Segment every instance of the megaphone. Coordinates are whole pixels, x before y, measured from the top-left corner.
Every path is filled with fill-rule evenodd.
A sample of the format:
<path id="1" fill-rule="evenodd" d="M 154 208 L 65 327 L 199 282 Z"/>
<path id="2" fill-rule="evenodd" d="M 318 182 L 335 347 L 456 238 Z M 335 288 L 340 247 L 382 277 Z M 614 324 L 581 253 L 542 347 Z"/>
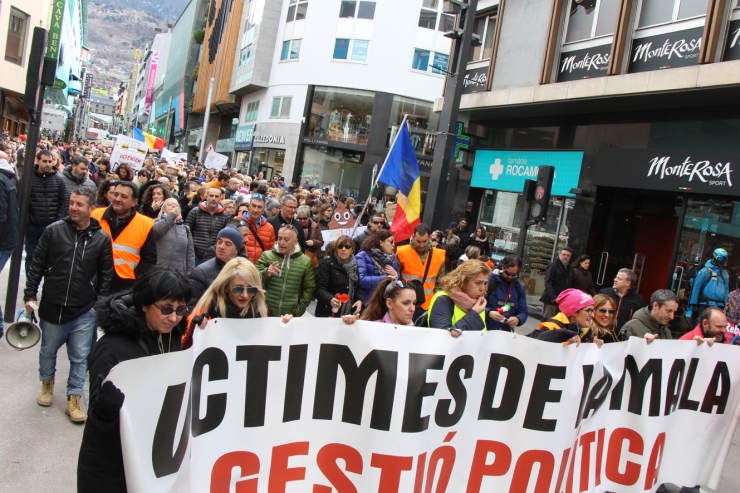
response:
<path id="1" fill-rule="evenodd" d="M 10 346 L 19 351 L 25 350 L 34 346 L 41 340 L 41 329 L 35 324 L 35 318 L 33 314 L 29 314 L 22 308 L 18 313 L 17 321 L 8 327 L 6 331 L 6 340 Z"/>

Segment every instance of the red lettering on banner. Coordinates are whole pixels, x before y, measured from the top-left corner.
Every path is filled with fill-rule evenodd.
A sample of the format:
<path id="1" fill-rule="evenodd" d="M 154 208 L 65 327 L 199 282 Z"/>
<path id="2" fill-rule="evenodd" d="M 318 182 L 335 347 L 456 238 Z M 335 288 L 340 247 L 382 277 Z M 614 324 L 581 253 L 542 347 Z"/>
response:
<path id="1" fill-rule="evenodd" d="M 597 436 L 596 465 L 595 472 L 595 484 L 596 486 L 600 485 L 601 481 L 601 474 L 602 466 L 603 452 L 605 441 L 605 429 L 598 429 Z"/>
<path id="2" fill-rule="evenodd" d="M 237 466 L 240 470 L 241 477 L 251 476 L 259 473 L 260 467 L 260 462 L 258 456 L 254 453 L 243 451 L 235 451 L 223 455 L 216 460 L 212 470 L 210 486 L 210 493 L 230 493 L 230 487 L 232 470 Z M 258 478 L 238 479 L 235 486 L 236 493 L 257 493 L 258 482 Z"/>
<path id="3" fill-rule="evenodd" d="M 437 465 L 441 461 L 442 463 L 435 493 L 445 493 L 455 463 L 456 453 L 454 447 L 448 445 L 439 447 L 435 449 L 430 458 L 429 465 L 427 472 L 425 493 L 431 493 L 437 469 Z"/>
<path id="4" fill-rule="evenodd" d="M 572 491 L 574 468 L 577 452 L 578 439 L 576 436 L 572 449 L 572 453 L 570 457 L 570 462 L 568 470 L 568 474 L 566 482 L 566 493 L 572 493 Z"/>
<path id="5" fill-rule="evenodd" d="M 336 463 L 337 459 L 342 459 L 346 465 L 346 471 L 358 474 L 362 474 L 363 468 L 363 462 L 362 455 L 354 448 L 343 444 L 334 443 L 325 445 L 321 448 L 317 456 L 317 464 L 324 475 L 329 481 L 338 493 L 357 493 L 357 489 L 350 479 L 345 475 L 343 470 Z M 313 485 L 313 493 L 332 493 L 332 487 L 320 485 Z"/>
<path id="6" fill-rule="evenodd" d="M 423 485 L 424 474 L 426 466 L 426 453 L 423 453 L 418 456 L 417 461 L 417 468 L 416 472 L 414 489 L 414 493 L 421 493 Z"/>
<path id="7" fill-rule="evenodd" d="M 580 478 L 580 487 L 579 492 L 581 493 L 588 490 L 590 472 L 591 444 L 595 441 L 596 433 L 592 431 L 582 435 L 580 439 L 581 455 Z"/>
<path id="8" fill-rule="evenodd" d="M 532 471 L 534 464 L 539 464 L 539 471 L 536 480 L 534 493 L 548 493 L 554 470 L 554 457 L 550 452 L 542 450 L 530 450 L 523 453 L 517 461 L 510 486 L 509 493 L 527 493 Z"/>
<path id="9" fill-rule="evenodd" d="M 647 470 L 644 487 L 645 490 L 652 489 L 657 482 L 658 477 L 663 456 L 663 451 L 665 444 L 666 437 L 665 432 L 661 432 L 657 437 L 652 449 L 647 466 Z"/>
<path id="10" fill-rule="evenodd" d="M 626 460 L 625 471 L 620 473 L 619 468 L 623 447 L 623 442 L 627 441 L 627 452 L 642 456 L 644 449 L 644 442 L 641 436 L 633 430 L 626 428 L 617 428 L 611 434 L 607 451 L 606 464 L 605 472 L 606 478 L 615 483 L 625 486 L 632 486 L 638 482 L 640 474 L 640 465 Z"/>
<path id="11" fill-rule="evenodd" d="M 469 476 L 466 493 L 476 493 L 480 491 L 482 481 L 484 476 L 502 476 L 509 470 L 512 460 L 512 454 L 510 449 L 506 444 L 496 441 L 482 440 L 478 440 L 476 446 Z M 495 454 L 493 462 L 489 464 L 487 460 L 489 452 Z"/>
<path id="12" fill-rule="evenodd" d="M 569 448 L 564 450 L 562 456 L 555 490 L 554 491 L 558 493 L 560 492 L 563 479 L 570 454 L 571 449 Z"/>
<path id="13" fill-rule="evenodd" d="M 289 468 L 288 465 L 289 458 L 293 456 L 308 455 L 309 447 L 309 442 L 296 442 L 273 447 L 268 486 L 268 493 L 285 493 L 287 483 L 291 481 L 297 481 L 305 479 L 306 467 L 297 467 Z"/>
<path id="14" fill-rule="evenodd" d="M 381 473 L 378 490 L 379 493 L 390 493 L 399 491 L 401 475 L 403 471 L 411 470 L 413 466 L 413 457 L 406 457 L 377 454 L 372 454 L 371 463 L 371 467 L 377 468 L 381 469 Z"/>

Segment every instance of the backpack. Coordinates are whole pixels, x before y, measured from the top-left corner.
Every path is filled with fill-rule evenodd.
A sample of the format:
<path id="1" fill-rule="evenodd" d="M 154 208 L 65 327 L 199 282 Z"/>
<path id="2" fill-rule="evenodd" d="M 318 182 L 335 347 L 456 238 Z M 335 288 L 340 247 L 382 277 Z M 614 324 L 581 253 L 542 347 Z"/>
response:
<path id="1" fill-rule="evenodd" d="M 698 301 L 701 305 L 702 304 L 712 301 L 720 301 L 718 300 L 712 300 L 704 295 L 704 291 L 711 281 L 717 283 L 721 279 L 724 286 L 725 281 L 722 275 L 725 270 L 721 269 L 717 272 L 712 270 L 705 266 L 700 270 L 704 269 L 708 271 L 709 275 L 699 290 Z"/>

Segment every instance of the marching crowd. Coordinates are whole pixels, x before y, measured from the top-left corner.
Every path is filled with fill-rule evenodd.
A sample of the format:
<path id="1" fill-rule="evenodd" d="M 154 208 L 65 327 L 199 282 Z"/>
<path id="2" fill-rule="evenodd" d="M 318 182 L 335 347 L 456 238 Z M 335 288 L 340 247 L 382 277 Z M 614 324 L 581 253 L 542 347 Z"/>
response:
<path id="1" fill-rule="evenodd" d="M 43 333 L 39 355 L 40 406 L 52 405 L 57 352 L 65 343 L 70 362 L 66 412 L 73 422 L 86 422 L 78 467 L 78 491 L 126 491 L 117 418 L 125 396 L 109 382 L 102 384 L 109 371 L 119 362 L 188 348 L 210 319 L 280 317 L 284 323 L 303 315 L 315 299 L 315 317 L 336 317 L 351 325 L 358 319 L 447 330 L 454 339 L 469 331 L 494 330 L 512 331 L 526 322 L 529 314 L 526 291 L 519 278 L 523 260 L 512 254 L 494 263 L 484 228 L 471 229 L 465 217 L 445 231 L 431 231 L 426 224 L 418 224 L 407 244 L 396 245 L 382 201 L 358 205 L 350 196 L 341 203 L 333 193 L 312 183 L 286 184 L 282 178 L 268 180 L 227 169 L 211 170 L 196 164 L 147 157 L 139 171 L 124 163 L 111 167 L 109 148 L 41 141 L 36 149 L 28 217 L 25 226 L 25 311 L 36 314 Z M 648 305 L 636 291 L 636 273 L 622 268 L 610 288 L 595 292 L 588 255 L 581 255 L 571 264 L 572 249 L 564 247 L 546 270 L 543 320 L 530 337 L 560 344 L 614 343 L 635 335 L 650 341 L 673 338 L 669 325 L 679 307 L 675 293 L 662 289 L 653 293 Z M 737 324 L 740 291 L 729 292 L 727 274 L 722 269 L 728 254 L 719 248 L 698 276 L 690 304 L 698 321 L 695 329 L 680 338 L 705 342 L 730 342 L 724 335 L 728 320 Z M 18 190 L 25 150 L 22 140 L 0 141 L 0 271 L 18 244 Z M 325 244 L 322 232 L 347 215 L 366 228 L 353 237 L 343 236 Z M 86 373 L 90 372 L 90 401 L 86 414 L 81 401 Z M 97 341 L 98 327 L 106 335 Z"/>

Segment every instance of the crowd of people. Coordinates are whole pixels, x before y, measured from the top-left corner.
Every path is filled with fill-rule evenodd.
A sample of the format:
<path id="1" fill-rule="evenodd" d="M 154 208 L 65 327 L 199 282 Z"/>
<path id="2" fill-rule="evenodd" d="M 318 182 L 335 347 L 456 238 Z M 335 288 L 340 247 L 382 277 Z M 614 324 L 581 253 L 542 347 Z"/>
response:
<path id="1" fill-rule="evenodd" d="M 348 325 L 360 320 L 447 330 L 454 339 L 469 331 L 513 331 L 527 321 L 529 314 L 527 294 L 519 278 L 523 264 L 515 254 L 493 261 L 491 245 L 482 226 L 473 229 L 465 217 L 444 231 L 432 231 L 426 224 L 417 224 L 409 241 L 396 246 L 382 200 L 357 205 L 352 197 L 342 197 L 344 206 L 363 229 L 353 237 L 345 235 L 325 244 L 324 235 L 341 200 L 332 191 L 309 183 L 287 185 L 282 178 L 268 180 L 226 168 L 215 170 L 188 163 L 147 157 L 139 170 L 124 162 L 111 166 L 109 148 L 41 141 L 35 152 L 29 211 L 25 226 L 25 311 L 37 314 L 43 333 L 39 355 L 41 390 L 36 403 L 49 407 L 53 402 L 57 351 L 66 344 L 70 362 L 66 411 L 73 422 L 87 422 L 79 462 L 79 491 L 125 491 L 117 415 L 125 396 L 110 383 L 102 384 L 110 369 L 121 361 L 189 348 L 210 319 L 280 317 L 284 324 L 304 314 L 315 299 L 314 317 L 340 318 Z M 678 310 L 677 296 L 667 289 L 654 292 L 648 306 L 635 290 L 636 274 L 626 267 L 618 272 L 612 287 L 597 292 L 589 270 L 591 257 L 582 254 L 571 263 L 572 250 L 565 246 L 546 270 L 542 321 L 530 337 L 560 344 L 613 343 L 635 336 L 651 340 L 673 338 L 668 326 Z M 719 250 L 696 282 L 702 287 L 692 300 L 699 323 L 681 339 L 725 342 L 726 308 L 740 305 L 738 290 L 730 295 L 721 267 L 727 256 Z M 23 141 L 0 141 L 0 271 L 18 244 L 18 187 L 25 150 Z M 90 402 L 86 413 L 81 401 L 86 372 L 90 379 Z M 716 284 L 724 281 L 726 295 Z M 105 335 L 98 342 L 98 327 Z"/>

